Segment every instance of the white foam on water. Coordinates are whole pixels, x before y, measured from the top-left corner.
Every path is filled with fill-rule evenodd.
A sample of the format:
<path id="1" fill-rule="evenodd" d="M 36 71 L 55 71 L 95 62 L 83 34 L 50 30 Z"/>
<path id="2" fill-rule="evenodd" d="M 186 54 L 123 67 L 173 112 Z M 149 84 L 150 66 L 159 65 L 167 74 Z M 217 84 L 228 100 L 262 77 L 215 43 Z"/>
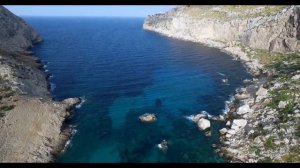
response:
<path id="1" fill-rule="evenodd" d="M 71 133 L 70 139 L 67 141 L 65 145 L 63 150 L 61 151 L 64 152 L 67 148 L 72 146 L 72 143 L 71 142 L 74 136 L 77 132 L 77 129 L 74 128 L 77 126 L 73 125 L 70 125 Z"/>
<path id="2" fill-rule="evenodd" d="M 225 106 L 223 110 L 222 109 L 223 114 L 227 114 L 230 110 L 229 106 L 232 102 L 233 104 L 233 102 L 235 99 L 233 95 L 230 95 L 230 96 L 229 100 L 225 101 Z"/>
<path id="3" fill-rule="evenodd" d="M 209 119 L 213 117 L 214 116 L 210 115 L 207 111 L 201 111 L 201 114 L 203 114 L 207 115 Z"/>
<path id="4" fill-rule="evenodd" d="M 50 91 L 53 91 L 56 87 L 56 85 L 55 84 L 50 82 Z"/>
<path id="5" fill-rule="evenodd" d="M 184 116 L 184 118 L 189 119 L 187 120 L 193 121 L 193 119 L 195 115 L 191 115 L 187 116 Z"/>
<path id="6" fill-rule="evenodd" d="M 218 72 L 218 74 L 222 76 L 227 76 L 225 74 Z"/>
<path id="7" fill-rule="evenodd" d="M 86 98 L 83 96 L 84 97 L 80 97 L 81 102 L 79 102 L 81 103 L 75 106 L 77 109 L 81 108 L 84 103 L 86 102 Z"/>

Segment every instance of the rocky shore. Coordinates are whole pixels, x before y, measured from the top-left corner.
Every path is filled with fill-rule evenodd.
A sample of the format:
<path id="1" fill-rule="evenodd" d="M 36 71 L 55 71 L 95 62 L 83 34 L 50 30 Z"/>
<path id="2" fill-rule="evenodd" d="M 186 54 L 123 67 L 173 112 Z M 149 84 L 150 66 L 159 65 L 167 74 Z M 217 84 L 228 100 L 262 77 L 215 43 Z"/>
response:
<path id="1" fill-rule="evenodd" d="M 245 85 L 237 89 L 235 95 L 235 99 L 232 103 L 228 104 L 230 110 L 225 116 L 224 128 L 220 129 L 220 144 L 215 151 L 226 158 L 230 162 L 300 162 L 300 105 L 299 101 L 300 89 L 300 57 L 299 53 L 300 47 L 299 37 L 300 31 L 300 11 L 298 6 L 179 6 L 163 14 L 157 14 L 147 17 L 143 25 L 144 29 L 157 32 L 167 36 L 201 43 L 208 46 L 217 48 L 231 55 L 237 60 L 241 61 L 253 76 L 253 79 L 248 79 L 244 80 Z"/>
<path id="2" fill-rule="evenodd" d="M 80 99 L 76 98 L 70 98 L 63 101 L 59 102 L 53 100 L 49 91 L 50 86 L 47 80 L 47 75 L 43 70 L 43 66 L 40 60 L 35 57 L 29 50 L 33 45 L 42 41 L 42 39 L 38 32 L 31 27 L 23 20 L 12 13 L 2 6 L 0 6 L 0 162 L 49 162 L 53 161 L 60 151 L 64 149 L 66 141 L 69 139 L 71 130 L 64 125 L 65 120 L 75 106 L 80 103 Z"/>

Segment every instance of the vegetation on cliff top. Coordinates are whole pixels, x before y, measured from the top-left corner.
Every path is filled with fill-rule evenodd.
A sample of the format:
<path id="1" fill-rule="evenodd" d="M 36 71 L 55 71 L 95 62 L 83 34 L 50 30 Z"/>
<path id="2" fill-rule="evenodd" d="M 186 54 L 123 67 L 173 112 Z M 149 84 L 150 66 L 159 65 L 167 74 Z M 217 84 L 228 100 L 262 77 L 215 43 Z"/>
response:
<path id="1" fill-rule="evenodd" d="M 188 8 L 184 8 L 184 13 L 191 17 L 195 19 L 200 19 L 205 18 L 225 20 L 232 19 L 238 19 L 253 18 L 261 16 L 269 16 L 278 12 L 282 10 L 288 6 L 267 6 L 247 5 L 225 5 L 223 6 L 189 6 Z"/>

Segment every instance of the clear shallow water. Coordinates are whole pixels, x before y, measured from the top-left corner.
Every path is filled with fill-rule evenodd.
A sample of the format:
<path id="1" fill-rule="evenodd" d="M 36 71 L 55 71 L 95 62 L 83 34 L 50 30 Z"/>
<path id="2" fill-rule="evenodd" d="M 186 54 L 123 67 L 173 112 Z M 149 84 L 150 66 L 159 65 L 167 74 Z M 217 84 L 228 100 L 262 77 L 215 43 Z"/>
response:
<path id="1" fill-rule="evenodd" d="M 52 92 L 55 99 L 60 100 L 70 97 L 83 97 L 87 100 L 79 109 L 75 110 L 72 117 L 68 122 L 76 127 L 77 132 L 65 152 L 58 158 L 56 162 L 223 162 L 222 158 L 215 154 L 211 145 L 218 142 L 218 129 L 225 123 L 212 122 L 212 137 L 207 137 L 197 129 L 196 125 L 184 117 L 204 110 L 213 115 L 221 114 L 224 107 L 224 102 L 229 99 L 229 95 L 234 93 L 234 89 L 242 85 L 242 79 L 250 77 L 240 63 L 216 49 L 205 47 L 199 44 L 165 37 L 153 32 L 142 30 L 143 19 L 139 18 L 28 18 L 26 20 L 41 33 L 45 41 L 34 48 L 35 54 L 46 63 L 48 72 L 53 76 L 49 80 L 55 86 Z M 143 124 L 138 121 L 138 116 L 147 112 L 156 113 L 158 118 L 157 122 L 150 124 Z M 169 150 L 165 153 L 159 150 L 156 145 L 163 139 L 170 140 Z M 225 85 L 222 81 L 224 77 L 218 73 L 226 74 L 229 80 L 229 85 Z"/>

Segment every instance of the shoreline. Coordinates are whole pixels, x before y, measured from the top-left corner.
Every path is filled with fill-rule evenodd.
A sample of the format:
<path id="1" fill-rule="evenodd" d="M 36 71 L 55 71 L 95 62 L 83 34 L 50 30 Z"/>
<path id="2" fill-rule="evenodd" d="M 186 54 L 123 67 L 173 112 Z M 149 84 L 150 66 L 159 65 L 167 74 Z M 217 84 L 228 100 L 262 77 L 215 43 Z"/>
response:
<path id="1" fill-rule="evenodd" d="M 61 153 L 70 137 L 72 131 L 65 122 L 68 118 L 74 109 L 82 100 L 78 98 L 68 98 L 62 101 L 55 101 L 50 90 L 49 75 L 45 72 L 44 65 L 40 59 L 31 50 L 35 45 L 43 41 L 42 37 L 20 17 L 16 16 L 4 7 L 0 5 L 0 15 L 3 16 L 0 25 L 5 25 L 0 27 L 1 34 L 0 35 L 0 145 L 0 162 L 37 162 L 41 163 L 46 162 L 54 162 L 57 156 Z M 10 27 L 15 27 L 14 31 Z M 8 36 L 4 34 L 12 34 Z M 1 36 L 3 34 L 6 36 Z"/>
<path id="2" fill-rule="evenodd" d="M 299 124 L 300 111 L 299 96 L 299 83 L 296 82 L 300 77 L 300 72 L 296 68 L 299 64 L 297 57 L 297 51 L 290 53 L 278 53 L 259 50 L 247 47 L 238 41 L 221 42 L 215 39 L 205 39 L 200 34 L 198 39 L 194 37 L 198 31 L 187 24 L 191 22 L 197 25 L 197 21 L 184 21 L 188 18 L 182 13 L 182 18 L 178 18 L 178 11 L 183 10 L 189 10 L 188 6 L 182 9 L 178 8 L 163 14 L 152 15 L 146 18 L 143 27 L 145 31 L 152 31 L 171 38 L 195 42 L 205 46 L 215 48 L 231 56 L 243 64 L 243 65 L 252 76 L 251 80 L 244 80 L 244 85 L 238 87 L 234 93 L 234 101 L 228 105 L 229 109 L 228 113 L 224 115 L 226 127 L 219 130 L 220 136 L 219 144 L 214 151 L 228 162 L 286 162 L 285 159 L 294 162 L 300 162 L 300 159 L 293 157 L 299 155 L 299 137 L 297 137 L 297 132 L 300 127 Z M 282 10 L 286 12 L 294 9 L 290 7 Z M 281 68 L 281 59 L 287 68 Z M 284 98 L 280 97 L 280 93 L 285 93 Z M 199 23 L 206 22 L 203 18 Z M 285 125 L 284 129 L 279 125 Z M 177 20 L 188 23 L 181 23 Z M 183 24 L 180 28 L 179 24 Z"/>

